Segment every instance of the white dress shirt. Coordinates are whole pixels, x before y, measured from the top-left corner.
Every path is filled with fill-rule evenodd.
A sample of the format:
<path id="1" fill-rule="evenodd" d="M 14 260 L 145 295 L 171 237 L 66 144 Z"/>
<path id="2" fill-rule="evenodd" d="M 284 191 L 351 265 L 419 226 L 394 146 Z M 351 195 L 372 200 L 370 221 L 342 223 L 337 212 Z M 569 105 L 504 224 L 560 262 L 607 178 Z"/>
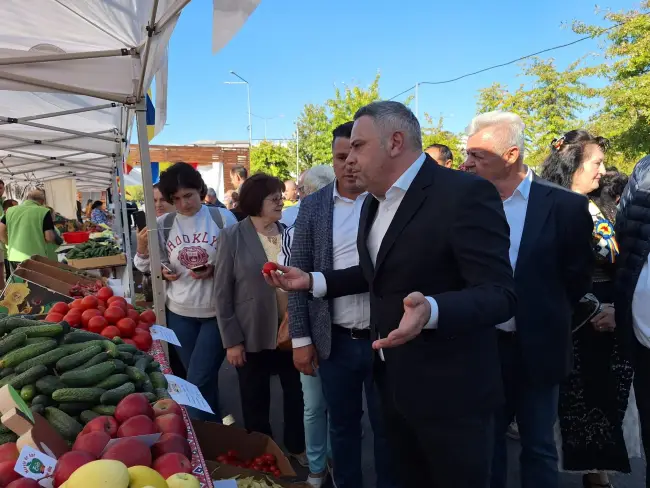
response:
<path id="1" fill-rule="evenodd" d="M 375 264 L 381 243 L 407 191 L 424 163 L 426 157 L 423 152 L 416 160 L 397 180 L 388 190 L 384 197 L 375 197 L 380 202 L 366 243 L 373 265 Z M 312 272 L 313 282 L 312 293 L 314 297 L 320 298 L 327 295 L 327 283 L 322 273 Z M 424 328 L 437 328 L 439 312 L 437 302 L 431 297 L 426 297 L 431 307 L 431 314 L 429 320 Z"/>
<path id="2" fill-rule="evenodd" d="M 510 228 L 510 240 L 509 257 L 511 266 L 514 272 L 516 265 L 525 223 L 531 184 L 533 180 L 533 171 L 528 167 L 527 174 L 509 198 L 503 201 L 503 205 L 506 218 Z M 515 317 L 495 327 L 507 332 L 514 332 L 516 329 Z"/>
<path id="3" fill-rule="evenodd" d="M 288 207 L 283 210 L 280 222 L 288 227 L 294 225 L 296 219 L 299 212 L 300 204 L 299 200 L 295 205 Z"/>
<path id="4" fill-rule="evenodd" d="M 637 282 L 632 302 L 632 307 L 633 329 L 638 342 L 647 348 L 650 348 L 650 255 L 643 267 Z"/>
<path id="5" fill-rule="evenodd" d="M 367 193 L 360 195 L 354 200 L 340 196 L 335 183 L 333 193 L 334 202 L 332 232 L 333 256 L 333 269 L 345 269 L 359 264 L 359 260 L 357 244 L 357 236 L 361 209 Z M 364 329 L 370 327 L 370 302 L 368 293 L 340 297 L 332 300 L 332 309 L 331 322 L 339 326 L 351 329 Z M 293 348 L 302 347 L 312 343 L 310 337 L 292 339 Z"/>

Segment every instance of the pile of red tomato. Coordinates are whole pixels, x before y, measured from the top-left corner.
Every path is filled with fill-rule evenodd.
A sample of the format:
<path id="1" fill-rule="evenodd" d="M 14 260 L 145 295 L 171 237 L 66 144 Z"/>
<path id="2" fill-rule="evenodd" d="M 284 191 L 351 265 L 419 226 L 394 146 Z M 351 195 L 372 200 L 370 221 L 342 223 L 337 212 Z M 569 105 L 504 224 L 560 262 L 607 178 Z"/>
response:
<path id="1" fill-rule="evenodd" d="M 236 451 L 231 450 L 227 452 L 227 454 L 218 456 L 216 460 L 220 463 L 267 473 L 271 474 L 277 477 L 281 476 L 281 472 L 277 465 L 277 458 L 272 454 L 267 453 L 253 459 L 242 461 Z"/>
<path id="2" fill-rule="evenodd" d="M 136 346 L 139 350 L 146 351 L 152 346 L 152 340 L 149 329 L 155 322 L 156 318 L 154 313 L 150 310 L 140 313 L 122 297 L 113 296 L 113 290 L 108 287 L 103 287 L 95 295 L 77 299 L 68 305 L 63 302 L 56 303 L 51 309 L 45 319 L 48 322 L 55 322 L 66 321 L 71 327 L 84 329 L 101 335 L 109 339 L 120 337 L 126 343 Z"/>

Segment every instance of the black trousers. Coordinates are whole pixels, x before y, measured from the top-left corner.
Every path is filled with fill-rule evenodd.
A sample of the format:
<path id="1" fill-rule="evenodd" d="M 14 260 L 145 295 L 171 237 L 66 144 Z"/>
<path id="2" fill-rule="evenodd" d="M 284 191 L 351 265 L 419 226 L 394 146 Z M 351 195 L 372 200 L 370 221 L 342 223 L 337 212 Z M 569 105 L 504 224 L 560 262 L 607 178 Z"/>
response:
<path id="1" fill-rule="evenodd" d="M 494 411 L 457 417 L 438 417 L 414 414 L 408 405 L 419 401 L 417 392 L 413 392 L 413 399 L 397 398 L 384 373 L 385 365 L 376 365 L 380 359 L 376 359 L 375 375 L 379 390 L 387 438 L 394 460 L 394 466 L 397 471 L 397 477 L 403 488 L 412 488 L 418 486 L 430 488 L 489 488 L 494 438 Z M 440 401 L 445 402 L 444 392 L 440 392 Z"/>
<path id="2" fill-rule="evenodd" d="M 646 488 L 650 488 L 650 350 L 636 341 L 634 385 L 637 405 L 641 427 L 641 433 L 646 463 Z"/>
<path id="3" fill-rule="evenodd" d="M 256 353 L 246 353 L 246 363 L 241 367 L 237 369 L 239 381 L 241 401 L 245 427 L 249 431 L 261 432 L 272 437 L 272 433 L 269 419 L 270 413 L 270 380 L 272 375 L 278 375 L 281 383 L 283 392 L 284 434 L 284 444 L 290 453 L 299 454 L 305 452 L 305 438 L 303 418 L 304 414 L 304 408 L 302 388 L 299 372 L 294 368 L 292 351 L 266 350 Z"/>

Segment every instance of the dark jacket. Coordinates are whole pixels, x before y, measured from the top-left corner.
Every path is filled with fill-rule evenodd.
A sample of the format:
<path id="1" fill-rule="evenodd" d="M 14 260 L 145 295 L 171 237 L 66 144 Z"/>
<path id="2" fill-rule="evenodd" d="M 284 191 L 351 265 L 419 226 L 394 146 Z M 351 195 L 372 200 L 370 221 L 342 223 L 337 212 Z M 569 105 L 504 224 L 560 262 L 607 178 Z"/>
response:
<path id="1" fill-rule="evenodd" d="M 646 156 L 638 162 L 629 180 L 620 202 L 615 225 L 616 235 L 620 251 L 617 261 L 615 306 L 616 310 L 616 322 L 630 353 L 634 350 L 635 337 L 632 327 L 632 319 L 631 308 L 633 295 L 642 269 L 648 258 L 650 251 L 650 156 Z"/>

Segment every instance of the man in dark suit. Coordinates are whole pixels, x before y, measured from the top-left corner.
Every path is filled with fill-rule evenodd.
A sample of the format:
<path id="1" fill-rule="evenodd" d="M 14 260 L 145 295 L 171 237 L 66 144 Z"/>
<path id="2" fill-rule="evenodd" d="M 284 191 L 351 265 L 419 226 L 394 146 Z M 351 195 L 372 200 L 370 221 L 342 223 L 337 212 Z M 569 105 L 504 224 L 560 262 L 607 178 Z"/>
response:
<path id="1" fill-rule="evenodd" d="M 503 112 L 491 112 L 475 117 L 468 129 L 466 170 L 477 174 L 493 183 L 499 192 L 510 229 L 510 260 L 514 273 L 517 302 L 516 314 L 511 320 L 497 325 L 500 356 L 506 403 L 495 419 L 496 439 L 491 488 L 507 488 L 507 474 L 506 429 L 516 416 L 522 447 L 520 459 L 522 486 L 528 488 L 558 488 L 558 456 L 554 438 L 554 427 L 557 417 L 559 385 L 571 370 L 572 358 L 571 321 L 573 308 L 590 288 L 593 261 L 592 240 L 593 222 L 589 212 L 587 198 L 539 178 L 524 163 L 524 124 L 517 114 Z"/>
<path id="2" fill-rule="evenodd" d="M 334 297 L 370 292 L 370 322 L 376 351 L 375 374 L 383 409 L 387 434 L 402 486 L 487 488 L 489 480 L 494 428 L 494 412 L 503 400 L 495 325 L 515 315 L 514 280 L 508 257 L 508 227 L 499 197 L 493 185 L 478 177 L 440 167 L 422 152 L 420 125 L 411 111 L 399 102 L 375 102 L 356 112 L 349 159 L 358 182 L 370 192 L 362 207 L 357 242 L 360 266 L 314 274 L 283 266 L 266 277 L 269 284 L 289 290 L 311 290 L 314 297 Z"/>

